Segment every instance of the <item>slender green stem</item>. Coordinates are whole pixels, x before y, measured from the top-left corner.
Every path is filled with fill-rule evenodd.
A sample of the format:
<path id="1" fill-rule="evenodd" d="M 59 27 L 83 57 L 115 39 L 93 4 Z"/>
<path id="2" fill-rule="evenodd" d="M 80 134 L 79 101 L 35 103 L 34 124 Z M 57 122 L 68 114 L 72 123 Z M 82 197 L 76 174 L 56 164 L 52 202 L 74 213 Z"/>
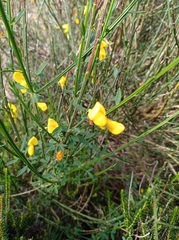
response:
<path id="1" fill-rule="evenodd" d="M 154 240 L 158 240 L 158 224 L 157 211 L 158 213 L 157 201 L 155 191 L 153 193 L 153 207 L 154 221 Z"/>
<path id="2" fill-rule="evenodd" d="M 28 49 L 27 34 L 27 21 L 26 12 L 25 10 L 23 17 L 23 38 L 24 54 L 25 64 L 29 80 L 29 82 L 31 78 L 30 75 L 29 63 L 28 56 Z M 26 0 L 24 2 L 26 6 Z M 25 5 L 24 8 L 26 7 Z"/>

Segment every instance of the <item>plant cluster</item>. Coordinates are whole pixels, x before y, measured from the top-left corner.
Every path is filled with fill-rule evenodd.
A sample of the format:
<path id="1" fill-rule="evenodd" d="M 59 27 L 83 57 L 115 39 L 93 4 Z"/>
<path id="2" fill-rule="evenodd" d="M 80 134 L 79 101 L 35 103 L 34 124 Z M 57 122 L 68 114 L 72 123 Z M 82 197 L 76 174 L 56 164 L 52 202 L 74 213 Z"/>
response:
<path id="1" fill-rule="evenodd" d="M 12 1 L 0 1 L 0 81 L 1 85 L 0 120 L 0 176 L 0 239 L 47 239 L 113 239 L 131 240 L 136 239 L 157 240 L 161 239 L 172 240 L 179 239 L 178 196 L 179 189 L 178 158 L 178 104 L 179 44 L 178 40 L 179 8 L 177 0 L 165 1 L 142 0 L 64 1 L 51 0 Z"/>

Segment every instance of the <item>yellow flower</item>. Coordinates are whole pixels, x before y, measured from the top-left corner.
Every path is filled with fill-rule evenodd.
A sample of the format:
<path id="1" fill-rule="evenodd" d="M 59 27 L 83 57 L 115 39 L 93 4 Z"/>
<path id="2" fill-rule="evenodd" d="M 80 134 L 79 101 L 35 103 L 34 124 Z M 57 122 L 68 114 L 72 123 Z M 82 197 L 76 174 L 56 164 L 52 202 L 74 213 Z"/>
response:
<path id="1" fill-rule="evenodd" d="M 100 61 L 106 58 L 106 54 L 107 56 L 105 49 L 104 48 L 100 48 L 99 55 L 99 59 Z"/>
<path id="2" fill-rule="evenodd" d="M 28 148 L 28 152 L 29 156 L 30 156 L 34 155 L 34 145 L 30 145 Z"/>
<path id="3" fill-rule="evenodd" d="M 14 72 L 13 77 L 16 82 L 20 84 L 21 84 L 21 82 L 25 80 L 23 75 L 21 71 L 19 70 L 18 72 L 18 70 Z"/>
<path id="4" fill-rule="evenodd" d="M 64 86 L 66 83 L 67 77 L 66 76 L 62 76 L 58 82 L 58 83 L 61 87 L 62 91 L 64 87 Z"/>
<path id="5" fill-rule="evenodd" d="M 78 18 L 75 18 L 75 23 L 78 25 L 80 22 Z"/>
<path id="6" fill-rule="evenodd" d="M 86 15 L 87 11 L 87 5 L 85 5 L 84 8 L 83 14 Z"/>
<path id="7" fill-rule="evenodd" d="M 56 30 L 59 30 L 60 28 L 60 26 L 55 26 Z"/>
<path id="8" fill-rule="evenodd" d="M 69 24 L 63 24 L 62 27 L 64 30 L 63 29 L 64 34 L 67 34 L 69 31 Z"/>
<path id="9" fill-rule="evenodd" d="M 35 146 L 39 143 L 38 142 L 37 138 L 33 136 L 28 142 L 28 146 L 32 145 Z"/>
<path id="10" fill-rule="evenodd" d="M 23 93 L 26 93 L 28 88 L 28 86 L 23 75 L 21 71 L 19 70 L 20 71 L 15 71 L 13 75 L 13 79 L 22 86 L 25 88 L 23 89 L 21 89 L 22 94 Z"/>
<path id="11" fill-rule="evenodd" d="M 108 119 L 107 120 L 106 126 L 107 128 L 112 134 L 117 135 L 121 133 L 125 130 L 125 126 L 123 124 L 116 121 L 115 121 Z"/>
<path id="12" fill-rule="evenodd" d="M 95 106 L 91 109 L 88 110 L 88 118 L 94 122 L 94 124 L 95 124 L 101 128 L 101 129 L 105 129 L 107 119 L 106 115 L 106 111 L 104 107 L 98 102 L 96 102 Z"/>
<path id="13" fill-rule="evenodd" d="M 28 152 L 29 156 L 35 155 L 34 154 L 34 145 L 35 147 L 38 143 L 38 142 L 37 138 L 33 136 L 28 142 L 28 147 L 29 145 L 28 150 Z"/>
<path id="14" fill-rule="evenodd" d="M 107 48 L 109 45 L 107 41 L 105 40 L 103 40 L 100 45 L 100 48 Z"/>
<path id="15" fill-rule="evenodd" d="M 47 129 L 49 133 L 52 133 L 58 126 L 59 128 L 59 125 L 56 121 L 51 118 L 48 119 L 48 124 Z"/>
<path id="16" fill-rule="evenodd" d="M 60 151 L 56 153 L 56 159 L 57 161 L 61 161 L 64 156 L 64 153 L 61 149 Z"/>
<path id="17" fill-rule="evenodd" d="M 23 81 L 21 81 L 20 85 L 24 87 L 24 89 L 21 89 L 21 92 L 25 94 L 27 91 L 28 86 L 25 80 Z"/>
<path id="18" fill-rule="evenodd" d="M 90 119 L 95 125 L 99 126 L 103 130 L 107 128 L 109 131 L 115 135 L 117 135 L 123 132 L 125 128 L 125 126 L 123 124 L 116 121 L 111 120 L 106 117 L 106 111 L 102 104 L 101 104 L 98 102 L 96 102 L 95 106 L 91 109 L 88 110 L 88 119 Z"/>
<path id="19" fill-rule="evenodd" d="M 105 59 L 107 54 L 106 53 L 105 47 L 106 49 L 109 45 L 106 40 L 103 40 L 100 45 L 99 58 L 99 60 L 101 60 Z"/>
<path id="20" fill-rule="evenodd" d="M 8 107 L 9 107 L 12 118 L 16 119 L 18 117 L 17 108 L 14 104 L 10 103 L 8 103 Z"/>
<path id="21" fill-rule="evenodd" d="M 46 111 L 47 109 L 48 108 L 46 103 L 42 102 L 37 102 L 37 105 L 42 111 Z"/>

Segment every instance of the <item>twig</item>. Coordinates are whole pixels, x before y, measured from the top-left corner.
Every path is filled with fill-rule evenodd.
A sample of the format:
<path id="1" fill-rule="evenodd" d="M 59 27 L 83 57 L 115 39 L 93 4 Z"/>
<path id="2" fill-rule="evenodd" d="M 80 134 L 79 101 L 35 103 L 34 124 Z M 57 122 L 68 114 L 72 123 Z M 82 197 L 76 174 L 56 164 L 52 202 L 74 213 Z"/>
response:
<path id="1" fill-rule="evenodd" d="M 91 68 L 94 57 L 98 42 L 99 42 L 99 37 L 101 32 L 102 26 L 102 24 L 106 10 L 107 4 L 108 4 L 108 0 L 105 0 L 103 4 L 102 9 L 101 18 L 100 16 L 98 24 L 95 37 L 94 44 L 91 54 L 87 68 L 86 73 L 88 74 Z"/>

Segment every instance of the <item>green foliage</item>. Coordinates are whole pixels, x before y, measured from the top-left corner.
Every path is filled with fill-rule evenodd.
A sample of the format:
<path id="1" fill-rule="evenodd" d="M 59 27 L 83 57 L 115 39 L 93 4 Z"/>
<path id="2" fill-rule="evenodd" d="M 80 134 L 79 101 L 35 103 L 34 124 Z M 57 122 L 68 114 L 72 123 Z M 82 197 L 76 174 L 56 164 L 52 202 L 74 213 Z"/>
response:
<path id="1" fill-rule="evenodd" d="M 24 5 L 8 0 L 0 3 L 0 81 L 1 85 L 0 98 L 0 167 L 5 170 L 0 172 L 0 239 L 112 239 L 136 239 L 141 238 L 151 240 L 179 238 L 178 215 L 178 121 L 178 84 L 179 62 L 178 54 L 179 46 L 178 41 L 179 9 L 176 0 L 160 2 L 132 0 L 126 1 L 87 1 L 84 6 L 84 1 L 24 1 Z M 125 125 L 125 131 L 118 136 L 112 134 L 106 129 L 100 129 L 98 124 L 88 118 L 88 110 L 92 109 L 96 102 L 100 102 L 106 110 L 106 119 L 112 119 Z"/>

